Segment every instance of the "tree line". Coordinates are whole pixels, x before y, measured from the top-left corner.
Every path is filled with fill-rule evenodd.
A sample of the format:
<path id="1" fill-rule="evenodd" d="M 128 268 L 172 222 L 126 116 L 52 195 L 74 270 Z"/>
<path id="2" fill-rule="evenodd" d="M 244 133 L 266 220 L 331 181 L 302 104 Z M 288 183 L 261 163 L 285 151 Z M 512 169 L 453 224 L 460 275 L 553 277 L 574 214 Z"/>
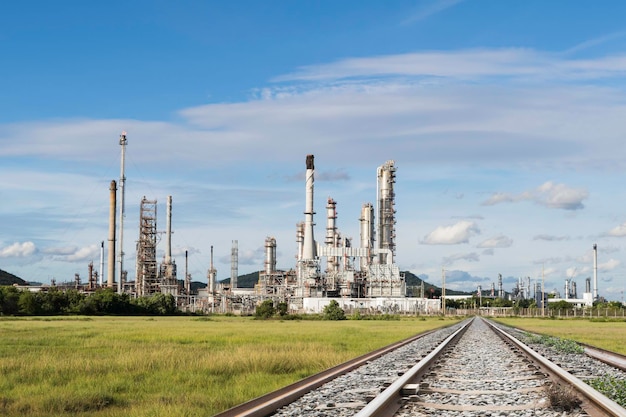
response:
<path id="1" fill-rule="evenodd" d="M 93 294 L 86 294 L 73 289 L 63 290 L 52 288 L 48 291 L 36 292 L 31 292 L 27 290 L 21 290 L 11 286 L 0 286 L 0 315 L 21 315 L 25 316 L 54 315 L 173 315 L 177 313 L 176 299 L 171 295 L 157 294 L 147 297 L 132 298 L 127 294 L 119 294 L 109 288 L 96 290 Z"/>

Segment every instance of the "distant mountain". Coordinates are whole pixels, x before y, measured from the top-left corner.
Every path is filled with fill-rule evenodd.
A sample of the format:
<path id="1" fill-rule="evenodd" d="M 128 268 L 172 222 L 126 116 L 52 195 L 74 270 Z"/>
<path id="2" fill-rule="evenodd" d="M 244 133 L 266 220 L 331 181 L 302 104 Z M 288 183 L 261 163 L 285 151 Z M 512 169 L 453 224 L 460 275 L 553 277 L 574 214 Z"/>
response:
<path id="1" fill-rule="evenodd" d="M 422 279 L 416 275 L 409 271 L 403 271 L 405 278 L 407 287 L 409 291 L 409 295 L 417 296 L 421 295 L 419 291 L 421 290 Z M 247 274 L 238 276 L 237 285 L 240 288 L 253 288 L 258 282 L 260 270 Z M 441 288 L 435 285 L 424 282 L 425 297 L 440 296 L 441 294 Z M 446 295 L 470 295 L 467 292 L 457 291 L 446 289 Z M 219 282 L 226 284 L 230 283 L 230 278 L 227 278 Z"/>
<path id="2" fill-rule="evenodd" d="M 11 285 L 15 284 L 22 285 L 28 285 L 28 283 L 22 279 L 12 274 L 0 269 L 0 285 Z"/>
<path id="3" fill-rule="evenodd" d="M 422 279 L 418 276 L 409 271 L 402 271 L 405 275 L 405 279 L 407 288 L 410 295 L 415 296 L 421 296 L 420 290 L 421 292 Z M 424 281 L 424 290 L 426 298 L 432 298 L 433 296 L 437 297 L 441 296 L 442 288 Z M 446 289 L 446 295 L 470 295 L 471 293 Z"/>

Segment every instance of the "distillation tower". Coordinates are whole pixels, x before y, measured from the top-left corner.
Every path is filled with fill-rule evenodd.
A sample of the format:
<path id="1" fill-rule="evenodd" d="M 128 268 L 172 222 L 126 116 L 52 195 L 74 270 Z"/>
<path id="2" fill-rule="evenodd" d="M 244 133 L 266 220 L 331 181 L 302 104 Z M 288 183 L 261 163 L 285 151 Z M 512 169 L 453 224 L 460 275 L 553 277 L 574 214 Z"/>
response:
<path id="1" fill-rule="evenodd" d="M 159 279 L 161 283 L 161 292 L 165 294 L 170 294 L 174 296 L 178 296 L 178 291 L 177 270 L 176 265 L 172 258 L 171 242 L 172 232 L 172 197 L 171 195 L 167 197 L 166 218 L 166 248 L 163 261 L 160 266 L 159 275 Z"/>
<path id="2" fill-rule="evenodd" d="M 140 223 L 139 238 L 137 244 L 137 251 L 136 274 L 135 289 L 137 296 L 147 296 L 159 292 L 160 288 L 157 272 L 156 250 L 157 240 L 157 200 L 149 200 L 144 196 L 141 202 L 140 209 Z"/>
<path id="3" fill-rule="evenodd" d="M 393 263 L 393 257 L 395 254 L 395 198 L 394 187 L 396 174 L 396 170 L 394 161 L 388 161 L 377 169 L 377 182 L 378 222 L 378 248 L 390 251 L 379 254 L 379 263 Z M 391 257 L 390 262 L 387 262 L 387 257 Z"/>

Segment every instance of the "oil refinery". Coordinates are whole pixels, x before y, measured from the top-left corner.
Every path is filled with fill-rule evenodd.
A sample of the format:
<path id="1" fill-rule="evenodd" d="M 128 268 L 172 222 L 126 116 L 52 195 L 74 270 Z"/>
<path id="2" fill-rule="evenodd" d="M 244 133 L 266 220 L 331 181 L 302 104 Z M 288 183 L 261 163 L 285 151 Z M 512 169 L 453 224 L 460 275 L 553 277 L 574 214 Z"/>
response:
<path id="1" fill-rule="evenodd" d="M 442 299 L 426 298 L 423 289 L 420 297 L 407 296 L 407 286 L 404 275 L 395 262 L 396 248 L 396 219 L 395 198 L 396 166 L 393 160 L 386 161 L 376 169 L 376 194 L 374 202 L 363 202 L 358 220 L 360 236 L 356 244 L 338 228 L 337 201 L 329 196 L 325 208 L 326 224 L 324 237 L 316 241 L 314 196 L 315 186 L 315 155 L 307 155 L 305 161 L 303 219 L 295 225 L 295 264 L 286 270 L 277 268 L 277 240 L 273 237 L 266 237 L 264 244 L 264 263 L 259 266 L 258 281 L 253 288 L 239 288 L 237 284 L 238 270 L 238 240 L 232 240 L 230 282 L 218 282 L 211 245 L 206 287 L 192 291 L 186 250 L 184 276 L 179 280 L 176 264 L 172 256 L 172 233 L 173 197 L 167 196 L 166 212 L 165 248 L 162 263 L 157 260 L 157 220 L 157 200 L 143 197 L 140 203 L 139 230 L 136 246 L 135 280 L 129 283 L 124 265 L 124 201 L 126 132 L 120 134 L 121 164 L 119 187 L 115 180 L 111 181 L 109 189 L 109 222 L 107 276 L 104 282 L 104 240 L 101 245 L 100 273 L 94 271 L 93 262 L 89 264 L 88 285 L 81 285 L 79 274 L 75 276 L 74 287 L 88 293 L 102 287 L 107 287 L 134 297 L 143 297 L 159 293 L 173 295 L 180 310 L 192 312 L 250 314 L 265 300 L 286 303 L 291 313 L 318 313 L 334 299 L 344 310 L 371 313 L 387 312 L 417 314 L 440 313 L 445 299 L 461 299 L 468 296 L 445 296 L 445 271 L 442 280 Z M 542 283 L 520 278 L 508 296 L 512 299 L 534 299 L 537 306 L 545 306 L 546 301 L 555 302 L 563 300 L 579 306 L 590 306 L 598 299 L 597 278 L 597 245 L 593 245 L 593 290 L 588 277 L 582 298 L 577 297 L 576 284 L 571 278 L 566 280 L 563 298 L 555 289 L 548 298 Z M 475 294 L 479 297 L 504 298 L 507 293 L 503 290 L 502 275 L 498 276 L 498 291 L 492 283 L 491 292 L 484 293 L 480 286 Z"/>

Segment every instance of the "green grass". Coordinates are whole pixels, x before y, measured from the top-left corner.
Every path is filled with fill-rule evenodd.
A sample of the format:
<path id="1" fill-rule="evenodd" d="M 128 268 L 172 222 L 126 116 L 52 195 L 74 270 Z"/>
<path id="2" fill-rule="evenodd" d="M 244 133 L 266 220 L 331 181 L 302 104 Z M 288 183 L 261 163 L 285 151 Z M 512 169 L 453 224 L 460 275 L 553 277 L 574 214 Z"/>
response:
<path id="1" fill-rule="evenodd" d="M 369 351 L 429 329 L 452 323 L 435 318 L 386 321 L 261 321 L 248 318 L 224 317 L 197 318 L 189 317 L 97 317 L 89 318 L 72 317 L 68 318 L 0 318 L 0 415 L 33 417 L 38 416 L 209 416 Z"/>
<path id="2" fill-rule="evenodd" d="M 570 319 L 526 318 L 510 317 L 512 318 L 498 318 L 497 321 L 507 325 L 535 333 L 554 336 L 564 339 L 573 340 L 616 352 L 626 354 L 626 321 L 620 320 Z"/>

